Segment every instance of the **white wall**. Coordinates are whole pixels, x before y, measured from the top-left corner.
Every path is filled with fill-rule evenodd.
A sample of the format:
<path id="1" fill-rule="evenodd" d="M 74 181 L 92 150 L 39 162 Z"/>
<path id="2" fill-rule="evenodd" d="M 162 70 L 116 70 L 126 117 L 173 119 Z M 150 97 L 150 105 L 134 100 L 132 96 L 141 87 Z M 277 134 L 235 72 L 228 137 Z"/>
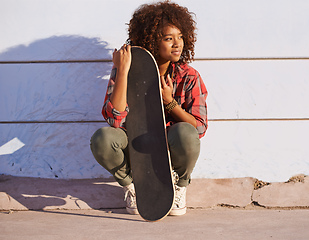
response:
<path id="1" fill-rule="evenodd" d="M 192 64 L 201 74 L 208 89 L 209 128 L 202 142 L 202 151 L 192 177 L 212 178 L 255 177 L 265 181 L 285 181 L 293 175 L 301 173 L 309 174 L 309 151 L 306 146 L 309 130 L 309 60 L 303 59 L 309 57 L 309 14 L 309 0 L 251 0 L 196 0 L 188 1 L 182 0 L 177 2 L 195 12 L 198 25 L 198 41 L 196 47 L 196 58 L 226 58 L 230 60 L 219 60 L 197 61 Z M 0 173 L 21 176 L 56 178 L 92 178 L 110 176 L 94 161 L 89 148 L 89 140 L 93 132 L 104 124 L 100 113 L 111 65 L 110 63 L 49 63 L 5 64 L 9 61 L 64 60 L 111 59 L 111 50 L 122 45 L 126 39 L 126 25 L 135 9 L 141 4 L 149 1 L 97 0 L 0 0 L 0 29 L 1 33 L 0 46 L 0 125 Z M 233 58 L 272 58 L 263 60 L 237 60 Z M 299 58 L 291 60 L 285 58 Z"/>

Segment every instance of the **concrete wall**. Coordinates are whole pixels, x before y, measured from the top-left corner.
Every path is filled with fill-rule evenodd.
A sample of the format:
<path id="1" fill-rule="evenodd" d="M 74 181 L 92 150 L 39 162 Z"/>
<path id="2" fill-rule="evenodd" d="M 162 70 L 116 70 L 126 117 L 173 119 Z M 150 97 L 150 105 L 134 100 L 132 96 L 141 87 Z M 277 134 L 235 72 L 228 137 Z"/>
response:
<path id="1" fill-rule="evenodd" d="M 309 152 L 308 148 L 309 118 L 309 31 L 309 0 L 251 0 L 196 0 L 188 1 L 182 0 L 177 2 L 195 12 L 198 25 L 198 41 L 196 47 L 196 57 L 201 60 L 191 63 L 201 74 L 209 92 L 208 104 L 210 121 L 208 132 L 202 140 L 202 150 L 193 174 L 193 178 L 219 178 L 254 177 L 266 181 L 285 181 L 295 174 L 309 174 Z M 94 161 L 89 148 L 89 140 L 94 131 L 105 124 L 100 112 L 112 63 L 85 62 L 91 59 L 111 59 L 111 50 L 122 45 L 126 39 L 126 25 L 135 9 L 141 4 L 149 1 L 134 0 L 130 1 L 118 0 L 0 0 L 0 62 L 0 174 L 49 178 L 86 178 L 107 177 L 111 176 Z M 77 62 L 64 63 L 67 60 L 82 60 Z"/>

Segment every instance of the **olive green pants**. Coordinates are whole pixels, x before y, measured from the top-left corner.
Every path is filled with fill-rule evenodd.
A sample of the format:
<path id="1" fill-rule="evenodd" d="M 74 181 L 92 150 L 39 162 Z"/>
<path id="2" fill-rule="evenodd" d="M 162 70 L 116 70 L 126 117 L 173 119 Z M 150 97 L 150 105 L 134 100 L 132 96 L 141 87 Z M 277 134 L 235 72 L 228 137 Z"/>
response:
<path id="1" fill-rule="evenodd" d="M 115 179 L 120 185 L 125 186 L 129 185 L 133 181 L 131 173 L 129 156 L 128 151 L 128 139 L 125 131 L 121 128 L 103 127 L 95 132 L 91 139 L 91 144 L 90 146 L 93 154 L 98 163 L 113 175 Z M 200 142 L 198 132 L 190 123 L 181 122 L 173 125 L 167 129 L 167 136 L 171 157 L 172 167 L 179 177 L 178 186 L 183 187 L 187 186 L 190 181 L 190 177 L 199 155 L 200 149 Z"/>

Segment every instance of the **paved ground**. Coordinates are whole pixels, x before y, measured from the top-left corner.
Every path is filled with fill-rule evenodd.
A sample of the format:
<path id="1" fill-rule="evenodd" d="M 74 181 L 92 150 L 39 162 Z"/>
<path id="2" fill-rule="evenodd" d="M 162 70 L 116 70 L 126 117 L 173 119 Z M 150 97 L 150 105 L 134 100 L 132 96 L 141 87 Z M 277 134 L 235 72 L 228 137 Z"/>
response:
<path id="1" fill-rule="evenodd" d="M 100 209 L 112 209 L 123 208 L 125 205 L 123 199 L 123 189 L 114 181 L 110 179 L 77 179 L 73 180 L 57 179 L 50 179 L 19 177 L 0 175 L 0 210 L 51 210 L 60 209 L 64 210 L 71 209 L 81 210 Z M 300 175 L 292 178 L 287 182 L 283 183 L 266 183 L 256 179 L 252 178 L 218 179 L 194 179 L 188 188 L 187 197 L 187 206 L 194 208 L 212 208 L 218 206 L 231 206 L 241 208 L 245 208 L 253 204 L 268 208 L 287 208 L 291 209 L 304 208 L 309 208 L 309 177 Z"/>
<path id="2" fill-rule="evenodd" d="M 128 240 L 135 239 L 180 239 L 241 240 L 262 240 L 267 239 L 290 240 L 309 240 L 309 177 L 304 175 L 296 176 L 284 183 L 268 183 L 252 178 L 226 179 L 195 179 L 188 188 L 187 205 L 191 208 L 185 216 L 177 217 L 168 217 L 159 222 L 153 223 L 146 222 L 139 216 L 128 215 L 124 209 L 123 190 L 118 184 L 109 179 L 79 179 L 75 180 L 31 178 L 0 175 L 0 239 L 10 240 L 19 239 L 61 240 L 98 239 L 123 239 Z M 112 210 L 96 210 L 94 209 L 114 209 Z"/>
<path id="3" fill-rule="evenodd" d="M 108 211 L 98 210 L 70 210 L 26 211 L 4 211 L 0 212 L 0 239 L 8 239 L 12 240 L 19 239 L 38 239 L 42 240 L 49 239 L 55 240 L 60 239 L 70 240 L 89 239 L 93 240 L 98 239 L 144 239 L 170 239 L 192 239 L 196 240 L 201 239 L 208 239 L 212 240 L 223 239 L 234 240 L 232 239 L 261 240 L 267 239 L 290 240 L 294 239 L 301 240 L 305 240 L 309 239 L 309 210 L 250 210 L 219 208 L 213 208 L 211 209 L 190 209 L 186 215 L 179 217 L 168 217 L 158 222 L 152 223 L 146 222 L 139 216 L 134 216 L 126 214 L 124 209 Z"/>

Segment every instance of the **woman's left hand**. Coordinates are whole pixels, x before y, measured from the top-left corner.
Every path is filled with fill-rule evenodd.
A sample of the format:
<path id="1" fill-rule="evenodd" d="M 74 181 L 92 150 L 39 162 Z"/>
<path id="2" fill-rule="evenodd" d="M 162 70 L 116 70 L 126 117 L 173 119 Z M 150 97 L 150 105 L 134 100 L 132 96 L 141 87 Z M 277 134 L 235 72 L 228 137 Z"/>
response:
<path id="1" fill-rule="evenodd" d="M 169 75 L 168 74 L 165 80 L 164 76 L 162 76 L 160 77 L 161 81 L 161 90 L 163 102 L 164 105 L 166 105 L 172 102 L 173 100 L 173 95 L 172 97 L 173 89 L 173 85 L 172 80 Z M 176 122 L 187 122 L 194 126 L 195 127 L 197 126 L 197 122 L 194 116 L 187 112 L 178 105 L 170 112 L 170 113 Z"/>
<path id="2" fill-rule="evenodd" d="M 173 101 L 173 97 L 172 95 L 173 89 L 173 85 L 172 80 L 168 74 L 165 81 L 164 76 L 162 76 L 160 77 L 161 81 L 161 90 L 163 102 L 164 105 L 166 105 Z"/>

